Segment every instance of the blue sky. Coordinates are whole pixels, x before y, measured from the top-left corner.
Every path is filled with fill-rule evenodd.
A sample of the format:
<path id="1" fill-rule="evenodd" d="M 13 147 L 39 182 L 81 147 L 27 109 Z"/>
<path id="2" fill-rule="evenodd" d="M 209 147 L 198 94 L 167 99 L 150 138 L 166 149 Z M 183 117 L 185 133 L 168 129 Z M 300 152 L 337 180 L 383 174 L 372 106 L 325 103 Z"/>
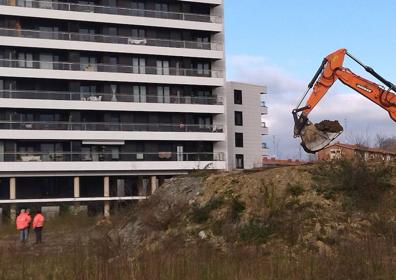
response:
<path id="1" fill-rule="evenodd" d="M 268 84 L 268 100 L 270 111 L 268 118 L 271 134 L 276 136 L 282 151 L 277 154 L 282 157 L 298 157 L 298 142 L 290 140 L 290 110 L 301 96 L 304 89 L 325 55 L 339 48 L 346 48 L 353 54 L 389 80 L 396 83 L 396 47 L 395 24 L 396 1 L 384 0 L 338 1 L 317 1 L 307 0 L 301 1 L 225 0 L 227 75 L 228 79 Z M 374 145 L 376 134 L 395 136 L 395 124 L 389 118 L 385 111 L 341 84 L 337 84 L 328 94 L 312 115 L 312 117 L 338 119 L 347 125 L 347 131 L 340 140 L 348 142 L 358 141 L 358 138 L 365 138 Z M 358 65 L 348 62 L 346 66 L 356 73 L 375 81 L 362 71 Z M 272 135 L 269 139 L 269 145 L 273 142 Z"/>

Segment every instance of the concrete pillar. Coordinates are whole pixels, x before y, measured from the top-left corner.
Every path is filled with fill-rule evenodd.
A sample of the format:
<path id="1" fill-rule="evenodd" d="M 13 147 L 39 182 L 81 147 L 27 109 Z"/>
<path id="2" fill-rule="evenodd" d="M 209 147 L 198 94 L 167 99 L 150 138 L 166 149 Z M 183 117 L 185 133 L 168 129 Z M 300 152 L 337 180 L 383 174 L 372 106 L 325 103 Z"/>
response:
<path id="1" fill-rule="evenodd" d="M 80 178 L 78 177 L 74 177 L 73 183 L 74 193 L 74 198 L 76 198 L 80 197 Z M 72 211 L 71 212 L 75 215 L 77 215 L 80 211 L 80 203 L 76 201 L 72 207 Z"/>
<path id="2" fill-rule="evenodd" d="M 104 197 L 109 197 L 110 195 L 110 180 L 109 176 L 105 176 L 104 179 Z M 105 201 L 104 204 L 104 217 L 109 217 L 110 215 L 110 201 Z"/>
<path id="3" fill-rule="evenodd" d="M 156 176 L 151 176 L 151 194 L 152 194 L 157 190 L 158 186 L 158 181 Z"/>
<path id="4" fill-rule="evenodd" d="M 9 180 L 9 188 L 10 200 L 15 200 L 16 198 L 16 179 L 15 177 L 11 177 Z M 10 220 L 15 222 L 17 214 L 16 211 L 16 205 L 14 204 L 13 203 L 10 207 Z"/>
<path id="5" fill-rule="evenodd" d="M 74 177 L 74 198 L 76 198 L 80 197 L 80 178 L 78 177 Z"/>
<path id="6" fill-rule="evenodd" d="M 15 177 L 11 177 L 9 181 L 9 189 L 10 199 L 12 200 L 16 199 L 16 179 Z"/>

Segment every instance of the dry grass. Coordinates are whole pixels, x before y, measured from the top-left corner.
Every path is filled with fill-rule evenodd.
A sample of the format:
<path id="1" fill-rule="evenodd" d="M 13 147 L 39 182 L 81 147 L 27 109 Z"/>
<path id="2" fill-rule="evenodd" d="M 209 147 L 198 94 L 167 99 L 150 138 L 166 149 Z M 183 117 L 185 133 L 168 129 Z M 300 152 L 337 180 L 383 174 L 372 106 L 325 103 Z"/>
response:
<path id="1" fill-rule="evenodd" d="M 110 279 L 118 279 L 177 280 L 181 279 L 202 280 L 241 279 L 245 280 L 254 279 L 330 279 L 349 279 L 353 280 L 374 279 L 394 279 L 396 269 L 394 253 L 386 243 L 378 239 L 369 238 L 355 244 L 350 244 L 340 247 L 337 255 L 322 255 L 312 252 L 280 250 L 267 251 L 259 247 L 245 248 L 237 248 L 225 254 L 215 250 L 204 243 L 193 249 L 168 250 L 142 253 L 137 259 L 129 257 L 130 253 L 122 246 L 116 246 L 105 239 L 92 241 L 85 245 L 77 241 L 63 251 L 53 251 L 49 252 L 44 249 L 45 245 L 28 249 L 12 246 L 0 249 L 0 279 Z"/>

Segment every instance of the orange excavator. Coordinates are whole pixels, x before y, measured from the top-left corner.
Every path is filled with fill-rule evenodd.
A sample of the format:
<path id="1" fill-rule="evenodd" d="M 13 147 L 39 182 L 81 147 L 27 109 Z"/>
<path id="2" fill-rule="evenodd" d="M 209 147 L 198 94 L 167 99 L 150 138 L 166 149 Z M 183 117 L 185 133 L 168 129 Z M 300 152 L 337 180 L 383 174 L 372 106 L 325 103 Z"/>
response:
<path id="1" fill-rule="evenodd" d="M 340 49 L 326 56 L 321 65 L 310 83 L 306 92 L 296 108 L 292 112 L 295 124 L 294 129 L 294 138 L 300 137 L 302 141 L 301 145 L 307 153 L 315 153 L 321 150 L 327 146 L 343 132 L 343 128 L 338 121 L 331 121 L 327 120 L 314 124 L 308 118 L 309 114 L 315 107 L 333 84 L 338 80 L 345 84 L 389 112 L 390 118 L 396 122 L 396 86 L 385 79 L 370 67 L 365 65 L 353 56 L 345 49 Z M 350 57 L 368 72 L 386 86 L 386 87 L 377 84 L 353 73 L 350 69 L 343 67 L 344 60 L 346 56 Z M 304 107 L 300 107 L 306 98 L 311 89 L 313 89 Z"/>

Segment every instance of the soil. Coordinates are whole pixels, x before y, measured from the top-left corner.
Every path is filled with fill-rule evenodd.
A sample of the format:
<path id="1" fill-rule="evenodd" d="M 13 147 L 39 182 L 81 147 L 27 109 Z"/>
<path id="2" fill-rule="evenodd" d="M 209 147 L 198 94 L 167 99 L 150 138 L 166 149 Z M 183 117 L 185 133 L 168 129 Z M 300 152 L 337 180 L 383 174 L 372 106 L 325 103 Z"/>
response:
<path id="1" fill-rule="evenodd" d="M 343 131 L 343 128 L 340 123 L 336 120 L 336 121 L 325 120 L 321 122 L 314 125 L 318 130 L 326 132 L 337 133 Z"/>

